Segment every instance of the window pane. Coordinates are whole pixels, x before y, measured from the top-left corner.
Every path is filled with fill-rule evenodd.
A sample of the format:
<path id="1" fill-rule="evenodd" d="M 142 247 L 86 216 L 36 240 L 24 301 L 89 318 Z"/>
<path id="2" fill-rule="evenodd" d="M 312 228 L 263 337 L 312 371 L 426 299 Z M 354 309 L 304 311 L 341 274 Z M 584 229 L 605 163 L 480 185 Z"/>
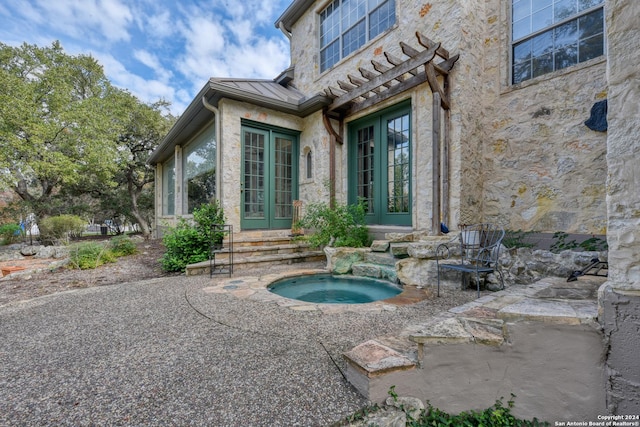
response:
<path id="1" fill-rule="evenodd" d="M 577 12 L 576 7 L 576 0 L 560 0 L 555 3 L 554 7 L 554 11 L 555 17 L 554 22 L 558 22 L 563 20 L 573 15 Z"/>
<path id="2" fill-rule="evenodd" d="M 531 65 L 530 61 L 519 63 L 520 64 L 515 64 L 513 68 L 513 83 L 516 84 L 531 78 Z"/>
<path id="3" fill-rule="evenodd" d="M 513 7 L 512 11 L 513 21 L 517 21 L 529 16 L 531 13 L 531 7 L 530 0 L 519 0 L 513 2 Z"/>
<path id="4" fill-rule="evenodd" d="M 366 32 L 365 21 L 364 19 L 357 24 L 350 30 L 344 34 L 343 39 L 343 44 L 342 57 L 346 57 L 348 55 L 352 52 L 356 50 L 364 44 L 366 40 Z"/>
<path id="5" fill-rule="evenodd" d="M 554 70 L 553 65 L 553 57 L 551 52 L 542 56 L 535 58 L 533 58 L 532 63 L 532 77 L 536 77 L 550 72 Z"/>
<path id="6" fill-rule="evenodd" d="M 580 36 L 580 40 L 586 38 L 603 33 L 603 11 L 604 10 L 600 9 L 582 17 L 578 19 L 578 24 Z"/>
<path id="7" fill-rule="evenodd" d="M 540 10 L 553 5 L 553 0 L 533 0 L 532 8 L 532 12 L 536 12 Z"/>
<path id="8" fill-rule="evenodd" d="M 163 198 L 162 215 L 175 215 L 175 165 L 175 158 L 172 158 L 163 165 L 162 174 L 162 192 Z"/>
<path id="9" fill-rule="evenodd" d="M 577 43 L 578 38 L 577 25 L 577 21 L 574 20 L 555 28 L 554 33 L 555 43 L 555 47 L 558 48 L 568 45 Z"/>
<path id="10" fill-rule="evenodd" d="M 321 72 L 329 68 L 340 60 L 339 41 L 337 40 L 332 43 L 323 50 L 321 52 Z"/>
<path id="11" fill-rule="evenodd" d="M 530 17 L 526 17 L 526 18 L 521 20 L 513 22 L 513 40 L 519 39 L 531 33 L 531 24 Z"/>
<path id="12" fill-rule="evenodd" d="M 359 199 L 363 199 L 368 213 L 374 213 L 374 149 L 375 145 L 374 134 L 374 129 L 372 125 L 358 130 L 357 135 L 357 194 Z"/>
<path id="13" fill-rule="evenodd" d="M 343 0 L 342 5 L 342 27 L 343 31 L 349 29 L 356 23 L 365 16 L 366 12 L 366 0 Z"/>
<path id="14" fill-rule="evenodd" d="M 527 40 L 514 46 L 513 60 L 515 63 L 524 61 L 525 60 L 530 60 L 531 56 L 531 40 Z"/>
<path id="15" fill-rule="evenodd" d="M 603 35 L 599 35 L 580 41 L 579 46 L 579 62 L 583 62 L 597 57 L 603 55 L 603 46 L 604 44 L 603 39 Z"/>
<path id="16" fill-rule="evenodd" d="M 376 37 L 376 36 L 392 26 L 395 22 L 395 1 L 386 1 L 378 8 L 372 12 L 369 18 L 369 39 Z"/>
<path id="17" fill-rule="evenodd" d="M 578 0 L 578 11 L 582 11 L 590 8 L 600 4 L 604 3 L 604 0 Z"/>
<path id="18" fill-rule="evenodd" d="M 395 22 L 395 0 L 335 0 L 320 12 L 320 70 L 324 71 L 334 65 L 342 58 L 362 46 L 369 40 L 390 28 Z"/>
<path id="19" fill-rule="evenodd" d="M 340 33 L 340 24 L 338 4 L 339 6 L 339 0 L 337 0 L 330 5 L 320 14 L 321 30 L 320 28 L 321 47 L 325 46 L 338 37 Z"/>
<path id="20" fill-rule="evenodd" d="M 536 12 L 532 16 L 532 32 L 535 32 L 549 26 L 553 23 L 553 7 L 548 7 Z"/>
<path id="21" fill-rule="evenodd" d="M 564 68 L 602 55 L 604 51 L 604 0 L 530 0 L 512 0 L 513 10 L 513 70 L 513 82 L 517 83 L 540 75 L 546 72 Z M 585 10 L 597 8 L 590 13 L 580 16 Z M 532 33 L 539 33 L 532 38 Z M 531 64 L 527 63 L 531 57 Z M 525 43 L 530 42 L 530 46 Z"/>
<path id="22" fill-rule="evenodd" d="M 578 52 L 577 45 L 568 45 L 560 49 L 555 52 L 555 68 L 556 70 L 568 67 L 574 65 L 578 62 Z"/>
<path id="23" fill-rule="evenodd" d="M 186 192 L 186 197 L 183 206 L 183 212 L 189 213 L 193 213 L 193 210 L 203 204 L 209 203 L 215 198 L 216 192 L 215 182 L 216 180 L 216 172 L 215 168 L 216 158 L 216 142 L 214 136 L 214 128 L 212 125 L 184 148 L 183 171 L 183 187 Z"/>
<path id="24" fill-rule="evenodd" d="M 552 51 L 553 49 L 553 33 L 550 31 L 539 35 L 531 39 L 532 47 L 532 56 L 536 57 Z"/>

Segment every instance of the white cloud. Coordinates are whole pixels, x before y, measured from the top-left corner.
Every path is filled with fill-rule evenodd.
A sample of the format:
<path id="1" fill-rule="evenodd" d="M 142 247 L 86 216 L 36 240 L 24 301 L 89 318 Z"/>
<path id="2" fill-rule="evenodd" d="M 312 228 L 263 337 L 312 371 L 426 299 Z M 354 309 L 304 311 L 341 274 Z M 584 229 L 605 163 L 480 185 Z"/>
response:
<path id="1" fill-rule="evenodd" d="M 289 65 L 289 48 L 286 40 L 272 24 L 292 0 L 198 0 L 178 2 L 171 0 L 0 0 L 0 40 L 16 46 L 24 42 L 49 47 L 54 40 L 59 40 L 68 54 L 91 54 L 103 65 L 106 74 L 115 86 L 127 89 L 145 102 L 154 102 L 161 98 L 172 103 L 171 112 L 180 115 L 210 77 L 273 78 Z"/>
<path id="2" fill-rule="evenodd" d="M 50 25 L 61 33 L 70 35 L 75 38 L 87 38 L 97 41 L 104 39 L 111 41 L 130 41 L 130 35 L 127 29 L 129 24 L 133 21 L 133 16 L 128 6 L 118 0 L 37 0 L 37 6 L 47 18 Z"/>

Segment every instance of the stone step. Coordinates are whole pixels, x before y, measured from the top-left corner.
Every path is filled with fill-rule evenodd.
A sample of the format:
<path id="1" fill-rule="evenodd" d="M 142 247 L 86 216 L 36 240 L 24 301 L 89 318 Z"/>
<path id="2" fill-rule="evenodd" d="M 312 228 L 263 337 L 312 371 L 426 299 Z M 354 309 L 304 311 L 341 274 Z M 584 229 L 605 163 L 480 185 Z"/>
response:
<path id="1" fill-rule="evenodd" d="M 278 245 L 242 246 L 237 246 L 235 240 L 234 242 L 233 252 L 235 256 L 247 257 L 294 253 L 299 252 L 309 251 L 309 245 L 296 243 L 286 243 Z M 226 248 L 215 252 L 218 259 L 224 259 L 228 258 L 229 252 Z"/>
<path id="2" fill-rule="evenodd" d="M 244 247 L 267 246 L 275 246 L 287 244 L 296 244 L 304 246 L 308 246 L 308 243 L 302 240 L 298 241 L 293 241 L 291 236 L 273 236 L 263 237 L 247 235 L 234 235 L 233 238 L 234 247 Z"/>
<path id="3" fill-rule="evenodd" d="M 301 251 L 303 252 L 263 255 L 241 256 L 234 256 L 233 263 L 234 271 L 243 269 L 274 265 L 293 264 L 298 263 L 323 261 L 326 259 L 325 254 L 321 251 Z M 197 275 L 210 274 L 211 269 L 211 265 L 210 261 L 204 261 L 199 263 L 188 265 L 186 269 L 186 276 L 192 276 Z M 225 267 L 228 265 L 228 257 L 216 260 L 216 266 Z"/>

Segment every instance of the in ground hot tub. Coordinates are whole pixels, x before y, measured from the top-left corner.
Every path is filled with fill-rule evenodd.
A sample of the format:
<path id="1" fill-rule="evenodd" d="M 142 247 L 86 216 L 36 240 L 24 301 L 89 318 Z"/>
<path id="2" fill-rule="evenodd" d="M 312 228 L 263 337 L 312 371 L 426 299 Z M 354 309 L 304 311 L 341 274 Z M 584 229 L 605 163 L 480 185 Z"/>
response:
<path id="1" fill-rule="evenodd" d="M 402 292 L 401 288 L 389 282 L 364 277 L 346 276 L 336 276 L 329 274 L 314 274 L 284 278 L 276 281 L 268 286 L 269 291 L 284 297 L 312 303 L 339 304 L 357 304 L 368 303 L 394 297 Z"/>

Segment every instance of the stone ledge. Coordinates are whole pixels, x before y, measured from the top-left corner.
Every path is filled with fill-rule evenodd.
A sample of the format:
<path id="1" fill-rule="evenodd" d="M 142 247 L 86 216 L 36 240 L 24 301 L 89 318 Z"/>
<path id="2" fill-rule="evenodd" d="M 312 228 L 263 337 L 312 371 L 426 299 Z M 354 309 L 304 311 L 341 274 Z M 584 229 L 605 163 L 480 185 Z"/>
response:
<path id="1" fill-rule="evenodd" d="M 404 371 L 415 369 L 416 364 L 408 358 L 393 349 L 374 340 L 370 340 L 360 344 L 349 351 L 342 354 L 348 364 L 345 374 L 348 381 L 365 397 L 369 398 L 370 394 L 369 389 L 370 381 L 374 378 L 393 372 Z"/>

